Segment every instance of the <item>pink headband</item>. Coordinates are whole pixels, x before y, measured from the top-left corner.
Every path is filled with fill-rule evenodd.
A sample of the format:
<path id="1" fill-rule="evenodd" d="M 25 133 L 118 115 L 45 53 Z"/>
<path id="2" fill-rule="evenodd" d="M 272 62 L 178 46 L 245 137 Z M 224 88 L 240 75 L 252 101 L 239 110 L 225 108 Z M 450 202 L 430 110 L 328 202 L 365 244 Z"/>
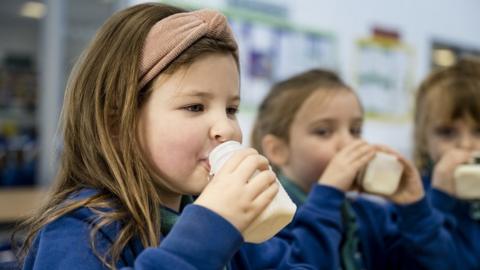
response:
<path id="1" fill-rule="evenodd" d="M 231 30 L 228 25 L 226 17 L 216 11 L 203 9 L 197 11 L 174 14 L 161 20 L 154 25 L 147 35 L 143 49 L 140 70 L 140 88 L 144 87 L 147 83 L 157 76 L 164 68 L 185 50 L 195 42 L 204 36 L 225 41 L 235 49 L 235 53 L 237 53 L 237 46 Z"/>

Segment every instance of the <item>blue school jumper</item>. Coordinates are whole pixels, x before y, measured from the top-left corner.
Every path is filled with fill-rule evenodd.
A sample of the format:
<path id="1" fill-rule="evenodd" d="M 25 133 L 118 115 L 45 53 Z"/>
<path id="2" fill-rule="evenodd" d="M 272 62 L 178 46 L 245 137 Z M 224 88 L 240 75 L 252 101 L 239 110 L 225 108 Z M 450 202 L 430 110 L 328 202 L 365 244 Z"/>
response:
<path id="1" fill-rule="evenodd" d="M 296 225 L 290 230 L 281 233 L 277 236 L 261 244 L 244 244 L 241 234 L 227 221 L 212 211 L 199 205 L 191 204 L 185 207 L 174 225 L 157 247 L 144 248 L 138 239 L 132 240 L 124 249 L 116 265 L 118 269 L 183 269 L 230 269 L 235 270 L 264 269 L 339 269 L 328 258 L 338 255 L 336 250 L 329 248 L 340 239 L 340 213 L 329 211 L 325 212 L 324 209 L 340 207 L 341 200 L 324 200 L 323 196 L 340 196 L 339 192 L 333 189 L 318 193 L 314 191 L 296 215 Z M 83 207 L 63 216 L 43 227 L 36 237 L 24 263 L 23 269 L 46 269 L 50 270 L 61 269 L 107 269 L 94 254 L 90 245 L 90 229 L 96 221 L 96 214 L 87 208 Z M 110 247 L 119 231 L 121 224 L 113 223 L 101 229 L 96 236 L 96 250 L 102 255 Z M 82 199 L 96 194 L 96 190 L 84 189 L 72 199 Z"/>
<path id="2" fill-rule="evenodd" d="M 468 201 L 459 199 L 452 196 L 435 188 L 430 188 L 431 178 L 431 173 L 426 173 L 423 178 L 424 186 L 428 187 L 428 194 L 434 208 L 438 209 L 444 216 L 448 224 L 447 228 L 451 233 L 453 239 L 456 246 L 456 253 L 451 255 L 457 259 L 457 269 L 468 270 L 476 270 L 480 269 L 480 201 Z"/>
<path id="3" fill-rule="evenodd" d="M 324 269 L 340 269 L 346 259 L 341 257 L 347 238 L 355 238 L 358 242 L 357 249 L 353 255 L 353 260 L 357 260 L 358 269 L 455 269 L 455 260 L 451 255 L 454 249 L 453 241 L 449 233 L 444 227 L 444 220 L 441 215 L 430 207 L 428 200 L 424 198 L 417 202 L 404 206 L 387 203 L 381 204 L 360 196 L 353 198 L 347 198 L 343 192 L 334 188 L 323 185 L 316 185 L 308 196 L 288 178 L 280 175 L 280 180 L 293 201 L 299 206 L 308 201 L 312 195 L 325 201 L 317 207 L 327 216 L 332 218 L 331 222 L 336 224 L 339 230 L 332 234 L 326 243 L 330 252 L 318 253 L 319 259 L 334 267 Z M 348 221 L 339 214 L 346 211 L 340 205 L 345 204 L 352 210 L 357 229 L 354 235 L 348 236 Z M 285 229 L 290 231 L 295 225 L 296 221 Z M 311 206 L 303 206 L 298 209 Z"/>

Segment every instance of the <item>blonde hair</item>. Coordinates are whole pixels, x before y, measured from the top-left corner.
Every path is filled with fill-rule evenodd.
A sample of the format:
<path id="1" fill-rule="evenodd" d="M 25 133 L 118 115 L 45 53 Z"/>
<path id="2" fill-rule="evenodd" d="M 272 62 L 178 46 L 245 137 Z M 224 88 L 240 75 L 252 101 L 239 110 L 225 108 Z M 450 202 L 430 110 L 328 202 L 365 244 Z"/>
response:
<path id="1" fill-rule="evenodd" d="M 480 62 L 473 59 L 463 59 L 452 66 L 433 72 L 422 82 L 417 91 L 414 121 L 414 157 L 417 167 L 423 172 L 428 169 L 431 161 L 428 153 L 427 134 L 429 126 L 433 121 L 441 122 L 447 124 L 464 117 L 469 116 L 478 123 L 480 123 Z"/>
<path id="2" fill-rule="evenodd" d="M 56 179 L 56 184 L 48 201 L 39 212 L 24 224 L 28 232 L 22 251 L 24 257 L 41 228 L 64 215 L 82 207 L 90 208 L 97 216 L 90 234 L 91 246 L 98 258 L 109 268 L 116 269 L 116 264 L 124 248 L 134 237 L 139 239 L 144 247 L 153 247 L 158 245 L 160 240 L 160 211 L 161 199 L 157 192 L 165 188 L 140 146 L 137 130 L 140 109 L 150 95 L 151 83 L 138 90 L 141 53 L 145 38 L 153 25 L 162 19 L 185 10 L 162 4 L 142 4 L 120 11 L 107 20 L 77 63 L 69 79 L 62 116 L 63 148 L 60 159 L 60 166 Z M 178 56 L 163 72 L 170 73 L 204 55 L 211 53 L 222 53 L 231 54 L 238 63 L 234 48 L 222 41 L 204 37 L 200 39 Z M 106 254 L 100 254 L 95 247 L 95 236 L 101 228 L 118 221 L 122 226 Z M 70 197 L 84 188 L 92 188 L 97 191 L 96 195 L 84 199 L 74 200 Z"/>
<path id="3" fill-rule="evenodd" d="M 311 69 L 279 82 L 273 85 L 270 91 L 260 105 L 254 125 L 251 137 L 251 145 L 263 155 L 262 140 L 267 134 L 272 134 L 288 143 L 290 128 L 295 117 L 298 111 L 311 94 L 317 91 L 324 91 L 327 93 L 332 93 L 340 90 L 353 92 L 350 87 L 343 82 L 336 74 L 328 70 L 316 69 Z"/>

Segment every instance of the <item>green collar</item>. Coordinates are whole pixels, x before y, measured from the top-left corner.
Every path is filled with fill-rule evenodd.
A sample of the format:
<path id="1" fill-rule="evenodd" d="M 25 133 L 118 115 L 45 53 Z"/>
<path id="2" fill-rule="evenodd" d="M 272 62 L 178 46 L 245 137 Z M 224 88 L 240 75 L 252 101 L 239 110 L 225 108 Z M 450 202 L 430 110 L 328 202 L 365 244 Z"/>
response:
<path id="1" fill-rule="evenodd" d="M 288 194 L 297 206 L 303 205 L 305 202 L 307 198 L 308 194 L 306 193 L 295 183 L 292 180 L 280 173 L 277 174 L 277 175 L 280 182 Z"/>
<path id="2" fill-rule="evenodd" d="M 169 233 L 171 229 L 178 219 L 185 206 L 192 203 L 194 199 L 190 196 L 182 196 L 180 208 L 180 212 L 177 212 L 169 208 L 165 207 L 162 206 L 160 210 L 161 216 L 160 215 L 161 221 L 161 232 L 163 236 L 165 236 Z"/>

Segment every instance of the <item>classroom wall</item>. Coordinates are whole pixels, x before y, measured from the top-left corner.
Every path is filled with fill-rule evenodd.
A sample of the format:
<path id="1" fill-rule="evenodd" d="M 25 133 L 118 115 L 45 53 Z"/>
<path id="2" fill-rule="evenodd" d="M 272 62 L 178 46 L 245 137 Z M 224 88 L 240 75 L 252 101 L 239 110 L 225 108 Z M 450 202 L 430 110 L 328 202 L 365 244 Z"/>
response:
<path id="1" fill-rule="evenodd" d="M 400 34 L 401 41 L 412 49 L 413 56 L 411 92 L 430 70 L 431 41 L 437 40 L 474 48 L 480 48 L 480 33 L 478 29 L 480 25 L 480 1 L 474 0 L 463 0 L 454 2 L 447 0 L 428 0 L 418 1 L 414 0 L 394 1 L 372 0 L 340 0 L 254 1 L 244 1 L 244 3 L 260 2 L 268 4 L 273 4 L 286 8 L 288 21 L 301 26 L 334 33 L 338 43 L 338 69 L 343 78 L 350 84 L 355 87 L 355 75 L 356 40 L 370 36 L 371 30 L 375 26 L 396 31 Z M 368 119 L 364 127 L 364 136 L 368 141 L 387 144 L 398 150 L 409 157 L 412 149 L 412 125 L 411 116 L 407 119 L 391 121 Z M 240 113 L 240 120 L 247 144 L 253 118 L 251 113 Z M 201 2 L 201 6 L 223 9 L 228 8 L 230 3 L 243 1 L 227 0 L 207 0 Z M 199 4 L 194 1 L 172 1 L 174 2 Z M 131 1 L 132 4 L 145 1 Z"/>

